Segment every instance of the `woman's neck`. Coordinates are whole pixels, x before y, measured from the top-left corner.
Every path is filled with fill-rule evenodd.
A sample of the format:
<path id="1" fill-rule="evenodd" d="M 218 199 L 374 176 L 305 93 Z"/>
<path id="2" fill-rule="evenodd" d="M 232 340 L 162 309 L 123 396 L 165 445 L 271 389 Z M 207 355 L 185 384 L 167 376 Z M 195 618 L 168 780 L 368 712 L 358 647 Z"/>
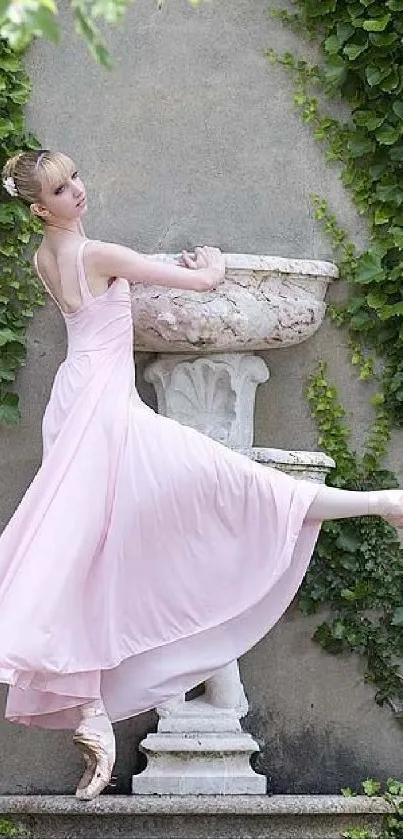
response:
<path id="1" fill-rule="evenodd" d="M 85 237 L 83 227 L 80 221 L 70 225 L 67 223 L 65 224 L 57 222 L 47 222 L 44 227 L 44 233 L 50 230 L 59 230 L 67 232 L 77 236 Z"/>

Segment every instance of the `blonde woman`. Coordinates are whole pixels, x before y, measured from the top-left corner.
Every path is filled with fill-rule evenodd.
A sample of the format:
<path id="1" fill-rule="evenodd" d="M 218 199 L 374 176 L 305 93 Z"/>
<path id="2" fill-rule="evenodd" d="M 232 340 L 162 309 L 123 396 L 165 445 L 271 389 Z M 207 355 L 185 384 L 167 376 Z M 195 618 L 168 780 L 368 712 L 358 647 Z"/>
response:
<path id="1" fill-rule="evenodd" d="M 60 311 L 67 330 L 67 353 L 56 374 L 42 424 L 43 462 L 0 538 L 0 681 L 10 684 L 5 718 L 15 722 L 47 728 L 71 728 L 87 765 L 75 795 L 82 799 L 95 798 L 109 782 L 116 755 L 112 723 L 152 708 L 200 683 L 255 644 L 281 616 L 298 589 L 307 568 L 323 519 L 376 514 L 400 525 L 403 521 L 403 491 L 347 492 L 299 480 L 253 462 L 192 429 L 157 414 L 141 401 L 135 383 L 131 286 L 140 283 L 198 291 L 211 290 L 224 279 L 225 258 L 217 248 L 197 247 L 194 258 L 184 251 L 182 264 L 167 266 L 117 244 L 87 239 L 81 222 L 87 208 L 86 189 L 73 161 L 62 152 L 26 151 L 8 161 L 3 170 L 3 185 L 13 200 L 22 200 L 43 223 L 43 237 L 34 259 L 37 273 Z"/>

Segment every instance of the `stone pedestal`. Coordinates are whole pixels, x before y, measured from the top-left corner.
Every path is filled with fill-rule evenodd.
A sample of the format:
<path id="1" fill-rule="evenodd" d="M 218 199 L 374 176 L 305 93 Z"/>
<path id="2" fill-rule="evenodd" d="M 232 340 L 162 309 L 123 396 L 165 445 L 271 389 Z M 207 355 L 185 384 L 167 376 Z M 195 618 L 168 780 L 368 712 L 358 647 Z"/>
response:
<path id="1" fill-rule="evenodd" d="M 253 447 L 253 424 L 255 395 L 258 384 L 268 380 L 269 372 L 263 360 L 250 351 L 297 344 L 311 336 L 321 324 L 325 310 L 324 296 L 328 283 L 338 275 L 333 264 L 301 260 L 288 260 L 275 257 L 226 254 L 226 281 L 212 292 L 202 294 L 147 287 L 135 287 L 133 300 L 137 349 L 163 351 L 145 370 L 145 378 L 155 386 L 159 412 L 199 431 L 263 464 L 282 469 L 294 475 L 322 482 L 333 461 L 320 453 L 290 452 Z M 132 793 L 168 795 L 259 795 L 266 791 L 266 778 L 253 772 L 249 757 L 258 750 L 258 744 L 241 728 L 240 719 L 247 714 L 248 705 L 236 662 L 232 662 L 206 681 L 204 697 L 188 701 L 181 695 L 157 709 L 159 720 L 157 733 L 146 736 L 140 747 L 148 759 L 147 769 L 133 778 Z M 159 255 L 163 261 L 175 261 L 173 255 Z"/>
<path id="2" fill-rule="evenodd" d="M 204 433 L 222 443 L 235 447 L 253 445 L 253 420 L 255 395 L 258 384 L 266 381 L 269 377 L 269 371 L 263 359 L 248 353 L 217 354 L 213 356 L 196 358 L 186 355 L 163 355 L 145 369 L 145 379 L 154 385 L 157 394 L 158 412 Z"/>
<path id="3" fill-rule="evenodd" d="M 157 733 L 148 735 L 139 748 L 147 755 L 148 763 L 146 770 L 133 778 L 132 793 L 164 795 L 264 794 L 266 790 L 266 777 L 253 772 L 250 766 L 250 756 L 259 749 L 252 736 L 241 730 L 238 710 L 214 707 L 203 697 L 188 702 L 184 701 L 170 712 L 158 709 L 160 716 Z"/>
<path id="4" fill-rule="evenodd" d="M 232 662 L 208 680 L 203 698 L 186 701 L 184 696 L 179 696 L 157 709 L 159 720 L 157 732 L 147 736 L 139 747 L 147 757 L 147 769 L 132 778 L 132 790 L 134 794 L 179 795 L 260 795 L 266 791 L 266 778 L 250 769 L 250 756 L 260 748 L 251 736 L 242 730 L 240 720 L 248 712 L 248 703 L 239 674 L 238 662 Z M 293 452 L 253 447 L 253 419 L 256 385 L 268 379 L 269 373 L 262 359 L 250 354 L 233 353 L 196 358 L 171 355 L 162 355 L 145 370 L 145 378 L 155 386 L 159 412 L 201 431 L 263 464 L 281 469 L 296 476 L 323 482 L 334 461 L 321 453 Z"/>

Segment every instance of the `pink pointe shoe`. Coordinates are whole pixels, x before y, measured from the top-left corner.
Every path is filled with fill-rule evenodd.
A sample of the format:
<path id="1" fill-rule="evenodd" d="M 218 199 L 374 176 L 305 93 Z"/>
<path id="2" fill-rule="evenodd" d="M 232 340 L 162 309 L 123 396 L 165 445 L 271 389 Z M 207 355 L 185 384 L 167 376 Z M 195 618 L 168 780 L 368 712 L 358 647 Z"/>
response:
<path id="1" fill-rule="evenodd" d="M 398 528 L 403 528 L 403 490 L 399 489 L 392 489 L 369 493 L 369 511 L 370 515 L 377 515 L 381 516 L 392 525 Z"/>
<path id="2" fill-rule="evenodd" d="M 90 800 L 98 796 L 110 782 L 116 755 L 115 737 L 111 723 L 102 704 L 86 705 L 83 711 L 83 719 L 73 736 L 74 743 L 82 752 L 86 766 L 84 773 L 78 784 L 75 795 L 82 800 Z"/>

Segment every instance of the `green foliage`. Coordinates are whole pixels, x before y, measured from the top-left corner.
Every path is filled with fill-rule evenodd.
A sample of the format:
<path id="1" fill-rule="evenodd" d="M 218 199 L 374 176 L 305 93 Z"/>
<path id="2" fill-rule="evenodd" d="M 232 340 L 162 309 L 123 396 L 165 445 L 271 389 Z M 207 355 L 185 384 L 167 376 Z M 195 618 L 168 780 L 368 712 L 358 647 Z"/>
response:
<path id="1" fill-rule="evenodd" d="M 269 50 L 268 60 L 282 64 L 296 82 L 294 100 L 304 122 L 311 126 L 315 138 L 324 146 L 327 161 L 341 164 L 341 180 L 352 194 L 356 207 L 368 220 L 369 248 L 359 254 L 322 197 L 312 195 L 316 218 L 330 238 L 342 280 L 347 281 L 350 291 L 347 305 L 330 307 L 330 315 L 336 325 L 349 328 L 351 357 L 360 379 L 378 381 L 378 391 L 372 399 L 376 417 L 369 431 L 362 457 L 351 451 L 348 444 L 349 431 L 336 389 L 327 382 L 323 363 L 310 379 L 307 396 L 320 433 L 318 444 L 337 461 L 328 483 L 347 489 L 367 490 L 397 486 L 395 475 L 380 467 L 388 448 L 392 424 L 403 426 L 403 207 L 403 0 L 294 0 L 295 13 L 275 10 L 272 14 L 295 31 L 324 45 L 320 64 L 311 65 L 287 52 L 281 56 Z M 300 604 L 303 611 L 311 615 L 322 606 L 331 607 L 331 617 L 317 628 L 314 639 L 332 654 L 348 650 L 361 654 L 366 662 L 366 679 L 375 686 L 377 703 L 403 700 L 403 622 L 402 589 L 403 553 L 395 529 L 376 516 L 323 523 L 313 560 L 302 589 Z M 320 96 L 346 101 L 352 117 L 344 123 L 323 112 Z M 381 373 L 377 374 L 375 358 L 381 359 Z M 367 839 L 363 836 L 350 835 L 349 839 Z"/>
<path id="2" fill-rule="evenodd" d="M 376 687 L 375 699 L 380 705 L 387 699 L 393 704 L 398 699 L 403 699 L 403 675 L 400 668 L 403 657 L 403 618 L 402 595 L 403 554 L 395 528 L 379 517 L 362 517 L 353 519 L 324 522 L 312 562 L 301 591 L 300 606 L 303 613 L 312 615 L 322 606 L 331 607 L 332 618 L 322 622 L 315 631 L 314 638 L 325 650 L 335 654 L 347 650 L 363 655 L 366 665 L 365 679 Z M 348 443 L 349 432 L 344 411 L 339 402 L 336 389 L 328 383 L 323 362 L 310 378 L 307 396 L 320 433 L 319 444 L 338 464 L 328 480 L 331 485 L 351 490 L 367 490 L 397 486 L 394 475 L 379 466 L 386 450 L 390 430 L 383 403 L 376 400 L 376 416 L 368 435 L 364 453 L 361 457 L 350 450 Z"/>
<path id="3" fill-rule="evenodd" d="M 35 231 L 39 230 L 39 226 L 33 220 L 28 208 L 1 189 L 0 202 L 0 423 L 17 423 L 20 418 L 18 395 L 11 389 L 18 371 L 26 362 L 26 327 L 32 317 L 35 305 L 44 303 L 43 291 L 26 256 L 27 248 Z M 31 90 L 29 80 L 22 66 L 22 59 L 4 41 L 0 41 L 0 136 L 1 140 L 0 161 L 1 169 L 7 158 L 24 148 L 38 147 L 35 138 L 24 131 L 23 107 L 29 97 Z"/>
<path id="4" fill-rule="evenodd" d="M 57 43 L 60 39 L 60 29 L 57 18 L 59 11 L 56 0 L 1 0 L 0 5 L 0 39 L 4 39 L 14 51 L 26 50 L 34 37 L 42 37 Z M 70 0 L 70 5 L 73 13 L 76 32 L 84 38 L 91 54 L 98 62 L 108 69 L 112 68 L 112 60 L 98 23 L 99 20 L 107 24 L 122 26 L 128 6 L 133 0 Z M 158 9 L 162 7 L 164 0 L 157 0 Z M 198 0 L 189 0 L 193 5 L 197 5 Z"/>
<path id="5" fill-rule="evenodd" d="M 275 16 L 293 28 L 323 43 L 323 62 L 312 66 L 289 53 L 279 56 L 273 50 L 268 53 L 269 60 L 281 62 L 293 76 L 296 85 L 295 103 L 300 110 L 303 121 L 311 125 L 316 139 L 325 145 L 327 161 L 339 161 L 342 165 L 342 181 L 350 189 L 359 212 L 368 218 L 370 246 L 363 254 L 354 253 L 351 244 L 341 266 L 341 275 L 351 286 L 351 295 L 341 321 L 351 329 L 355 342 L 371 349 L 385 362 L 383 389 L 385 404 L 395 424 L 403 427 L 403 299 L 401 278 L 403 270 L 403 10 L 403 0 L 295 0 L 296 14 L 275 11 Z M 323 113 L 316 89 L 328 97 L 345 100 L 351 108 L 351 120 L 341 122 Z"/>
<path id="6" fill-rule="evenodd" d="M 15 824 L 12 820 L 0 817 L 0 837 L 18 837 L 23 835 L 20 829 Z"/>
<path id="7" fill-rule="evenodd" d="M 60 30 L 57 18 L 58 14 L 58 7 L 55 0 L 17 0 L 4 0 L 0 5 L 0 37 L 15 51 L 26 50 L 34 37 L 42 37 L 57 43 L 60 39 Z M 112 66 L 111 58 L 97 22 L 101 19 L 108 24 L 121 25 L 129 4 L 132 0 L 70 0 L 73 13 L 76 32 L 84 38 L 91 53 L 98 62 L 108 68 Z"/>
<path id="8" fill-rule="evenodd" d="M 382 791 L 382 784 L 376 780 L 368 779 L 362 783 L 362 792 L 367 796 L 371 797 L 381 795 L 390 806 L 389 812 L 385 813 L 382 820 L 380 829 L 375 835 L 373 829 L 357 827 L 353 827 L 342 833 L 343 839 L 402 839 L 403 833 L 403 802 L 402 798 L 403 790 L 403 782 L 389 777 L 386 783 L 386 787 Z M 348 788 L 341 792 L 348 796 L 357 794 Z"/>

